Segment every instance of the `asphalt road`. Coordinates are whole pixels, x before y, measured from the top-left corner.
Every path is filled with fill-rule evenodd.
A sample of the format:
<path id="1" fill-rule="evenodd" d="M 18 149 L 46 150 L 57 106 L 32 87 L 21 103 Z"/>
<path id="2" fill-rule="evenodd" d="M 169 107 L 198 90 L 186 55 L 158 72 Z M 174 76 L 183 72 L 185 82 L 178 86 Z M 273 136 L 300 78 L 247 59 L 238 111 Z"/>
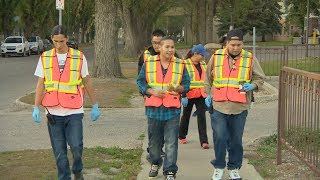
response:
<path id="1" fill-rule="evenodd" d="M 32 55 L 30 56 L 24 57 L 14 56 L 10 57 L 3 58 L 5 57 L 0 57 L 0 92 L 1 92 L 0 99 L 0 111 L 8 109 L 18 97 L 23 96 L 35 90 L 37 78 L 33 75 L 40 55 Z M 91 63 L 94 56 L 94 50 L 91 46 L 91 48 L 82 49 L 88 61 L 89 67 L 90 68 L 92 63 Z"/>

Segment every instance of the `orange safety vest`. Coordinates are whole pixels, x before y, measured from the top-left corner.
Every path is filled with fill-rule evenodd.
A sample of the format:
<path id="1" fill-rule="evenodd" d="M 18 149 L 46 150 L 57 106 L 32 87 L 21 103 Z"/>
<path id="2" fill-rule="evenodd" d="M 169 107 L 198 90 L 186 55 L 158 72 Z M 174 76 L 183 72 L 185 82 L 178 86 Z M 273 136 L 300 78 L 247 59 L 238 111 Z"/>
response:
<path id="1" fill-rule="evenodd" d="M 205 62 L 203 61 L 200 62 L 200 66 L 202 70 L 201 78 L 197 69 L 190 58 L 188 59 L 186 59 L 185 62 L 188 73 L 190 77 L 190 89 L 188 93 L 186 95 L 188 99 L 197 98 L 201 97 L 201 96 L 205 98 L 207 96 L 204 91 L 204 78 L 206 70 L 207 67 Z"/>
<path id="2" fill-rule="evenodd" d="M 45 107 L 51 107 L 59 105 L 66 108 L 75 109 L 81 108 L 83 104 L 83 96 L 84 92 L 82 82 L 81 73 L 83 53 L 75 49 L 69 48 L 66 61 L 65 63 L 64 70 L 60 73 L 58 61 L 56 53 L 56 48 L 44 52 L 41 57 L 42 62 L 44 70 L 44 83 L 46 92 L 42 101 L 42 105 Z"/>
<path id="3" fill-rule="evenodd" d="M 220 49 L 215 52 L 213 60 L 213 66 L 214 70 L 212 75 L 213 75 L 213 100 L 216 101 L 229 101 L 242 103 L 246 103 L 246 93 L 240 93 L 240 82 L 250 82 L 250 71 L 251 73 L 253 55 L 249 52 L 244 50 L 243 49 L 240 55 L 240 59 L 236 60 L 235 65 L 237 69 L 230 69 L 228 56 L 227 55 L 227 49 Z"/>
<path id="4" fill-rule="evenodd" d="M 146 72 L 146 79 L 148 84 L 151 88 L 161 90 L 165 90 L 171 83 L 174 87 L 180 84 L 182 79 L 184 66 L 183 60 L 173 57 L 172 58 L 168 67 L 166 75 L 163 77 L 162 71 L 162 67 L 160 61 L 160 55 L 154 56 L 149 56 L 145 62 Z M 181 108 L 180 95 L 174 92 L 167 92 L 164 98 L 160 98 L 156 96 L 152 95 L 145 98 L 145 106 L 159 107 L 162 105 L 168 108 Z"/>

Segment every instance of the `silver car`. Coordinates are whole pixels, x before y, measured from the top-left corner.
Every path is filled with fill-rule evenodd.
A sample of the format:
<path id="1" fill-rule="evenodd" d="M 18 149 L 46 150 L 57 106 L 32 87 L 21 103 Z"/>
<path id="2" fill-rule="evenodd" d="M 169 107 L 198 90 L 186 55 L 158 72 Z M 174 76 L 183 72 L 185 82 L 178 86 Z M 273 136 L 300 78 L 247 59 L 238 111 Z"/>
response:
<path id="1" fill-rule="evenodd" d="M 30 46 L 28 42 L 25 37 L 21 36 L 10 36 L 5 39 L 5 40 L 1 45 L 1 53 L 2 57 L 6 57 L 9 55 L 14 55 L 29 56 L 30 54 Z"/>

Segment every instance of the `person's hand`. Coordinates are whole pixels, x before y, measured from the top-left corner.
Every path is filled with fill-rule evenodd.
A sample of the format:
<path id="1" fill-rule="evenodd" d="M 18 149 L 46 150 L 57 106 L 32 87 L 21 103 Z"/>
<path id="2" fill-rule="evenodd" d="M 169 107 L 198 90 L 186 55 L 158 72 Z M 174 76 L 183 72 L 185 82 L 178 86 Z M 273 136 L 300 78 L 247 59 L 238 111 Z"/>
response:
<path id="1" fill-rule="evenodd" d="M 32 115 L 34 122 L 39 123 L 40 123 L 40 112 L 38 107 L 34 107 L 33 114 Z"/>
<path id="2" fill-rule="evenodd" d="M 181 104 L 182 102 L 183 107 L 187 107 L 188 103 L 188 99 L 189 98 L 185 97 L 181 99 Z"/>
<path id="3" fill-rule="evenodd" d="M 100 112 L 98 107 L 98 103 L 97 103 L 92 106 L 91 115 L 91 121 L 95 122 L 100 116 Z"/>
<path id="4" fill-rule="evenodd" d="M 244 83 L 243 86 L 243 90 L 247 92 L 250 91 L 252 91 L 254 89 L 254 85 L 250 83 Z"/>
<path id="5" fill-rule="evenodd" d="M 166 93 L 166 91 L 164 90 L 159 90 L 155 89 L 151 92 L 154 92 L 152 94 L 157 97 L 162 98 L 164 98 Z"/>
<path id="6" fill-rule="evenodd" d="M 205 103 L 207 107 L 213 106 L 212 105 L 212 99 L 211 95 L 208 95 L 205 99 Z"/>
<path id="7" fill-rule="evenodd" d="M 175 87 L 171 84 L 169 84 L 167 88 L 167 91 L 171 92 L 175 91 Z"/>

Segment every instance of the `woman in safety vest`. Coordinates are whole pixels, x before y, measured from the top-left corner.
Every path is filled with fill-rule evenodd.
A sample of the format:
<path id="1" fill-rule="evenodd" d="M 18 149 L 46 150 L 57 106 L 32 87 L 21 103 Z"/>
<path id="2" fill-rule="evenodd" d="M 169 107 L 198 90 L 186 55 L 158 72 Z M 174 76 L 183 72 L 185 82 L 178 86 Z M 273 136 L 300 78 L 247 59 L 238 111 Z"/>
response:
<path id="1" fill-rule="evenodd" d="M 48 123 L 47 124 L 52 147 L 56 162 L 59 180 L 66 180 L 71 179 L 71 173 L 67 153 L 68 151 L 67 144 L 69 145 L 73 156 L 72 171 L 74 175 L 74 179 L 79 180 L 83 179 L 82 169 L 83 169 L 82 159 L 83 145 L 83 124 L 82 120 L 84 115 L 83 104 L 84 88 L 92 102 L 91 120 L 95 121 L 99 118 L 100 114 L 90 78 L 89 77 L 87 62 L 85 56 L 81 51 L 70 48 L 67 45 L 68 37 L 66 28 L 62 25 L 58 25 L 53 28 L 51 36 L 54 45 L 53 49 L 44 52 L 39 59 L 35 74 L 38 78 L 35 99 L 35 103 L 34 110 L 32 115 L 35 123 L 40 123 L 40 117 L 39 106 L 42 105 L 46 110 Z"/>
<path id="2" fill-rule="evenodd" d="M 163 173 L 167 180 L 175 179 L 176 174 L 178 167 L 176 163 L 177 159 L 179 122 L 181 110 L 181 103 L 180 99 L 182 93 L 186 93 L 189 89 L 190 79 L 186 70 L 183 60 L 174 57 L 175 50 L 174 41 L 169 37 L 163 37 L 160 41 L 160 54 L 155 56 L 149 56 L 146 60 L 142 67 L 137 80 L 137 84 L 140 91 L 146 97 L 145 100 L 146 114 L 148 118 L 148 132 L 151 133 L 149 141 L 149 150 L 151 166 L 149 173 L 149 178 L 156 178 L 161 165 L 163 164 Z M 163 136 L 165 141 L 165 150 L 166 154 L 163 160 L 161 157 L 161 151 Z"/>
<path id="3" fill-rule="evenodd" d="M 205 99 L 207 97 L 204 91 L 204 78 L 206 70 L 206 64 L 203 60 L 204 56 L 208 56 L 209 54 L 202 45 L 199 44 L 193 47 L 189 52 L 186 57 L 185 62 L 187 70 L 191 80 L 189 93 L 182 94 L 182 98 L 181 102 L 184 107 L 183 112 L 180 123 L 179 134 L 179 144 L 186 144 L 187 142 L 186 135 L 187 137 L 190 117 L 192 110 L 194 104 L 196 107 L 196 111 L 195 113 L 197 116 L 198 129 L 200 142 L 200 146 L 205 149 L 209 148 L 206 126 L 206 118 L 205 114 L 206 110 Z"/>
<path id="4" fill-rule="evenodd" d="M 235 29 L 228 32 L 226 39 L 227 41 L 226 48 L 217 50 L 209 60 L 204 83 L 205 85 L 205 91 L 208 95 L 205 102 L 208 107 L 212 105 L 214 109 L 211 115 L 211 124 L 214 134 L 214 138 L 213 136 L 215 159 L 210 162 L 214 167 L 214 172 L 211 180 L 219 180 L 223 177 L 225 166 L 229 171 L 229 179 L 236 180 L 240 180 L 239 170 L 242 166 L 243 150 L 242 140 L 246 119 L 251 102 L 252 95 L 252 91 L 261 89 L 265 75 L 258 61 L 251 52 L 243 50 L 243 34 L 241 30 Z M 226 152 L 228 152 L 228 161 L 226 161 Z"/>

